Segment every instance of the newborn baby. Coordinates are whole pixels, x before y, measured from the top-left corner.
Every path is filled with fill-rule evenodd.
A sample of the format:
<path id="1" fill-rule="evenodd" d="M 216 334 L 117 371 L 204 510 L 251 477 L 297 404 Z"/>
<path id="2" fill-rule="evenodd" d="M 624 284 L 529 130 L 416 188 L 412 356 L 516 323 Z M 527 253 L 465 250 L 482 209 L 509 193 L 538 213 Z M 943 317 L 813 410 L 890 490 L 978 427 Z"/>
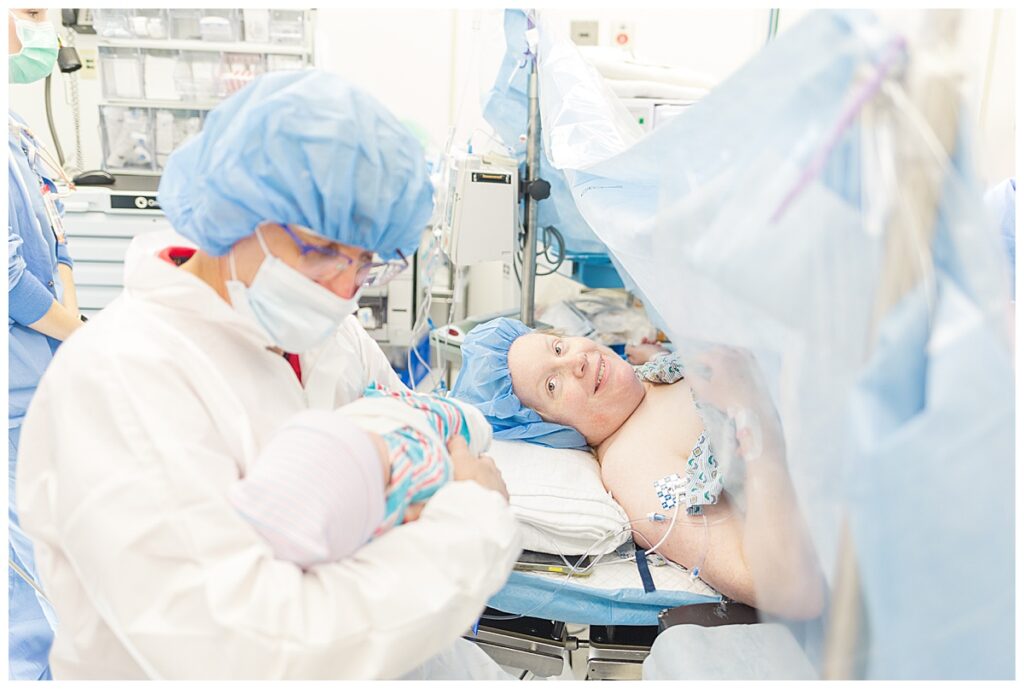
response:
<path id="1" fill-rule="evenodd" d="M 417 516 L 425 501 L 452 477 L 452 467 L 447 442 L 459 434 L 475 455 L 489 448 L 492 429 L 478 410 L 461 401 L 405 391 L 391 391 L 371 382 L 361 399 L 334 411 L 306 410 L 287 420 L 255 460 L 247 475 L 228 489 L 228 500 L 271 546 L 276 557 L 306 567 L 347 557 L 371 538 Z"/>

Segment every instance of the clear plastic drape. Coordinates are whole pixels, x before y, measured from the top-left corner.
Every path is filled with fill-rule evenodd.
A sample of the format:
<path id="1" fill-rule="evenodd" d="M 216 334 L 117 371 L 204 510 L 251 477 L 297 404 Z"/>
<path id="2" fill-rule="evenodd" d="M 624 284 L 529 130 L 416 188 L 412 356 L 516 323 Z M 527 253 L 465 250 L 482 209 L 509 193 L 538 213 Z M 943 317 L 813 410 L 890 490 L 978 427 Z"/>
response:
<path id="1" fill-rule="evenodd" d="M 852 673 L 864 678 L 1005 678 L 1013 676 L 1013 366 L 1008 326 L 1007 269 L 970 168 L 970 117 L 962 117 L 950 158 L 902 91 L 901 78 L 915 54 L 867 13 L 816 12 L 784 33 L 700 102 L 640 139 L 622 107 L 570 41 L 538 22 L 540 87 L 545 164 L 558 171 L 582 224 L 567 236 L 597 236 L 621 272 L 683 354 L 691 385 L 727 475 L 726 488 L 746 513 L 744 550 L 766 618 L 788 624 L 812 666 L 821 672 L 837 628 L 847 625 L 856 632 Z M 508 85 L 526 73 L 514 67 L 525 45 L 523 13 L 509 11 L 506 21 L 510 50 L 498 82 Z M 854 556 L 859 611 L 840 610 L 834 599 L 841 553 Z M 817 622 L 793 624 L 785 618 L 807 614 L 797 595 L 819 572 L 826 585 L 825 613 Z M 911 164 L 939 193 L 927 204 L 901 173 Z M 897 256 L 892 239 L 899 233 L 912 233 L 904 259 Z M 545 206 L 567 219 L 564 199 Z M 722 375 L 715 365 L 744 369 L 743 375 Z"/>

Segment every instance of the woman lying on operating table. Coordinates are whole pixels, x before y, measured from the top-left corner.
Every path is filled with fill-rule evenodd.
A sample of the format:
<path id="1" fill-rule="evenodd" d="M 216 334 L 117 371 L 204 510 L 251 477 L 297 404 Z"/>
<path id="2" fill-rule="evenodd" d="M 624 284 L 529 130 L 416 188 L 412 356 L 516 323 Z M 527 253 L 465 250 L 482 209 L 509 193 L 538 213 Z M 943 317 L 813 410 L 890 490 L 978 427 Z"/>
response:
<path id="1" fill-rule="evenodd" d="M 656 546 L 658 553 L 698 573 L 700 578 L 728 598 L 755 606 L 765 612 L 792 618 L 816 618 L 824 606 L 823 580 L 787 473 L 783 431 L 752 356 L 724 347 L 711 348 L 690 361 L 695 375 L 683 371 L 680 357 L 667 353 L 635 368 L 607 347 L 587 339 L 535 332 L 517 320 L 498 318 L 473 328 L 462 346 L 463 365 L 451 394 L 478 407 L 492 425 L 497 439 L 520 439 L 555 447 L 594 448 L 605 487 L 635 523 L 638 544 Z M 709 440 L 712 436 L 703 416 L 717 409 L 735 425 L 736 455 L 744 460 L 746 510 L 742 513 L 723 486 L 723 471 Z M 663 515 L 661 522 L 647 519 L 651 513 Z"/>

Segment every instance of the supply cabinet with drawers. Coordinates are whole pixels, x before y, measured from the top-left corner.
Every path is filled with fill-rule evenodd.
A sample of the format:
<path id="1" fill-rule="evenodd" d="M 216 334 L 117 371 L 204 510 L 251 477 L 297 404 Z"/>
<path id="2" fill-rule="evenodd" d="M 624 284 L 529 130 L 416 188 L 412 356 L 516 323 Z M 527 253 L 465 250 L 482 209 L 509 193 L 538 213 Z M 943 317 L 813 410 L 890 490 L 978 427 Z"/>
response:
<path id="1" fill-rule="evenodd" d="M 98 63 L 101 83 L 100 120 L 102 167 L 111 172 L 159 175 L 171 152 L 200 130 L 208 111 L 263 73 L 306 68 L 314 64 L 313 39 L 314 10 L 294 9 L 126 9 L 94 9 L 92 22 L 98 37 Z"/>

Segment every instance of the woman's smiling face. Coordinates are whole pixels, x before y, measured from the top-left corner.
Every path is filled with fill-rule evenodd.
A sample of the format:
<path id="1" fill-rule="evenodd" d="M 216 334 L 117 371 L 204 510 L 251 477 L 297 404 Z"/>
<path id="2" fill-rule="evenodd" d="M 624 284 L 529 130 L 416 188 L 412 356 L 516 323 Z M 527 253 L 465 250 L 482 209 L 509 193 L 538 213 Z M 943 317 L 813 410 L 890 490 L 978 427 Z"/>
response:
<path id="1" fill-rule="evenodd" d="M 545 420 L 573 427 L 583 435 L 591 446 L 597 446 L 621 426 L 637 407 L 644 396 L 644 387 L 634 374 L 632 367 L 609 348 L 582 337 L 563 337 L 540 333 L 530 333 L 515 340 L 509 349 L 508 362 L 514 392 L 524 405 L 538 412 Z"/>

